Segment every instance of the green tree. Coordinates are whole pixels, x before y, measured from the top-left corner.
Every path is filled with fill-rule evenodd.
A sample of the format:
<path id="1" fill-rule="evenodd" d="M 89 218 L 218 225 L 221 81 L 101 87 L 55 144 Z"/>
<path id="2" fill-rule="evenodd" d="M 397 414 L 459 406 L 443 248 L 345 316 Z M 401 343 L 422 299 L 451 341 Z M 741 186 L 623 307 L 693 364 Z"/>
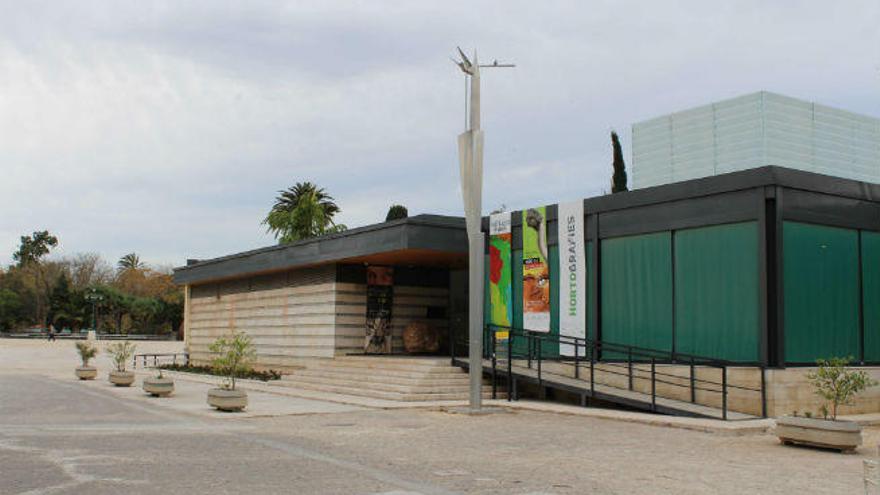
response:
<path id="1" fill-rule="evenodd" d="M 611 137 L 613 152 L 613 163 L 612 192 L 613 193 L 623 192 L 628 190 L 627 181 L 627 175 L 621 145 L 617 134 L 615 131 L 611 131 Z"/>
<path id="2" fill-rule="evenodd" d="M 42 231 L 36 231 L 30 236 L 20 236 L 21 243 L 19 249 L 13 255 L 13 259 L 21 266 L 38 262 L 44 256 L 50 252 L 51 248 L 56 247 L 58 243 L 58 239 L 46 230 Z"/>
<path id="3" fill-rule="evenodd" d="M 70 328 L 76 331 L 82 328 L 86 323 L 90 321 L 91 307 L 83 292 L 72 287 L 66 274 L 62 273 L 55 284 L 50 298 L 49 315 L 48 319 L 57 329 Z"/>
<path id="4" fill-rule="evenodd" d="M 117 269 L 120 271 L 135 270 L 139 270 L 144 268 L 144 264 L 141 262 L 139 257 L 136 253 L 132 252 L 121 257 L 117 263 Z"/>
<path id="5" fill-rule="evenodd" d="M 46 230 L 42 231 L 35 231 L 31 236 L 20 236 L 21 243 L 19 249 L 13 254 L 13 258 L 17 263 L 16 270 L 20 276 L 23 284 L 34 295 L 33 316 L 33 322 L 43 325 L 50 323 L 48 319 L 49 299 L 60 267 L 58 263 L 47 263 L 42 261 L 52 248 L 58 246 L 58 239 Z"/>
<path id="6" fill-rule="evenodd" d="M 408 217 L 408 211 L 406 207 L 402 205 L 395 204 L 390 207 L 386 216 L 386 221 L 389 221 L 406 218 Z"/>
<path id="7" fill-rule="evenodd" d="M 93 290 L 101 296 L 101 300 L 97 307 L 100 320 L 104 323 L 98 326 L 103 330 L 107 327 L 106 322 L 109 318 L 112 327 L 116 333 L 123 333 L 123 320 L 130 314 L 133 297 L 111 286 L 103 285 L 97 285 L 86 289 L 86 292 Z"/>
<path id="8" fill-rule="evenodd" d="M 836 420 L 839 405 L 851 405 L 855 396 L 869 387 L 877 385 L 878 381 L 872 380 L 865 371 L 855 371 L 847 369 L 847 365 L 851 362 L 852 358 L 845 358 L 833 357 L 827 360 L 823 359 L 817 360 L 817 370 L 808 372 L 807 377 L 813 386 L 815 394 L 819 396 L 827 402 L 823 407 L 827 412 L 827 403 L 831 405 L 831 419 Z"/>
<path id="9" fill-rule="evenodd" d="M 209 346 L 209 350 L 217 355 L 212 362 L 214 369 L 227 378 L 224 387 L 235 391 L 235 379 L 252 369 L 251 364 L 256 358 L 256 351 L 249 336 L 241 332 L 235 332 L 232 336 L 219 338 Z"/>
<path id="10" fill-rule="evenodd" d="M 309 182 L 299 183 L 285 191 L 280 191 L 273 207 L 262 222 L 275 237 L 282 244 L 334 232 L 338 232 L 347 229 L 344 225 L 335 223 L 333 219 L 335 215 L 341 211 L 332 198 L 324 190 Z"/>
<path id="11" fill-rule="evenodd" d="M 0 330 L 8 331 L 14 328 L 23 318 L 23 305 L 18 294 L 11 289 L 2 288 L 0 291 Z"/>
<path id="12" fill-rule="evenodd" d="M 162 305 L 159 299 L 151 297 L 136 297 L 131 300 L 130 309 L 130 315 L 135 333 L 154 333 L 157 327 L 161 322 L 161 317 Z"/>

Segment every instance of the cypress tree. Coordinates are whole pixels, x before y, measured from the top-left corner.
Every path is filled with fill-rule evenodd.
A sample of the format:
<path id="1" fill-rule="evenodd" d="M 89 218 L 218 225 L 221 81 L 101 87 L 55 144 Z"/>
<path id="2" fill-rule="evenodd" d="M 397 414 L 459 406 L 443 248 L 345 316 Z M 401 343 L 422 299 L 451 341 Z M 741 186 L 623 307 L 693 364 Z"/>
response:
<path id="1" fill-rule="evenodd" d="M 612 193 L 616 193 L 626 191 L 628 190 L 627 183 L 627 175 L 621 145 L 618 136 L 615 131 L 611 131 L 611 138 L 613 150 L 613 166 L 612 189 Z"/>

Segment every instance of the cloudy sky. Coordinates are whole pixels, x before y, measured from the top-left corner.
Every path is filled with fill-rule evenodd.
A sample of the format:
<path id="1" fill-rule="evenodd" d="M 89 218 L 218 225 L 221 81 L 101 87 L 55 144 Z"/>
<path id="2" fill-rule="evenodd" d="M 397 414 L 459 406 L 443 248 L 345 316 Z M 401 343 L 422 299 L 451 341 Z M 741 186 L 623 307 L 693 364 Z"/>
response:
<path id="1" fill-rule="evenodd" d="M 172 2 L 0 1 L 0 265 L 8 264 L 22 234 L 47 228 L 61 239 L 60 255 L 94 250 L 111 260 L 134 250 L 150 263 L 181 265 L 187 257 L 206 258 L 274 243 L 260 223 L 278 190 L 307 179 L 327 188 L 343 209 L 340 220 L 351 227 L 382 221 L 390 203 L 404 203 L 412 213 L 460 214 L 455 137 L 463 128 L 463 76 L 449 59 L 457 45 L 518 67 L 484 72 L 485 212 L 503 203 L 511 209 L 601 194 L 608 187 L 610 166 L 609 130 L 619 130 L 629 159 L 630 125 L 657 115 L 763 89 L 880 117 L 880 1 L 599 2 L 308 1 Z"/>

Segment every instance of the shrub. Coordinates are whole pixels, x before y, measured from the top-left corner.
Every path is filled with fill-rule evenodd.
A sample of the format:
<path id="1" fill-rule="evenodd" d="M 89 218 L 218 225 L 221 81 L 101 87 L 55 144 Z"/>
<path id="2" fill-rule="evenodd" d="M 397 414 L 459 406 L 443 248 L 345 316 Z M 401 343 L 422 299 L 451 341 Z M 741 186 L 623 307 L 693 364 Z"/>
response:
<path id="1" fill-rule="evenodd" d="M 135 345 L 128 341 L 116 342 L 108 346 L 106 351 L 111 357 L 116 366 L 117 371 L 122 372 L 126 371 L 126 364 L 132 357 L 136 348 Z"/>
<path id="2" fill-rule="evenodd" d="M 218 376 L 225 376 L 213 367 L 207 366 L 172 364 L 165 364 L 158 367 L 159 369 L 209 375 Z M 263 381 L 276 380 L 280 379 L 282 375 L 279 371 L 270 369 L 263 371 L 252 370 L 241 372 L 236 378 L 242 378 L 259 380 Z"/>
<path id="3" fill-rule="evenodd" d="M 827 404 L 831 405 L 830 414 L 832 420 L 836 420 L 839 405 L 850 405 L 858 394 L 870 387 L 878 384 L 876 380 L 871 379 L 867 373 L 861 370 L 855 371 L 847 369 L 847 365 L 852 361 L 852 357 L 846 358 L 833 357 L 827 360 L 823 359 L 817 360 L 817 370 L 809 372 L 806 376 L 814 388 L 814 392 L 824 400 L 823 408 L 827 411 Z"/>
<path id="4" fill-rule="evenodd" d="M 209 346 L 210 351 L 219 355 L 213 359 L 212 363 L 214 368 L 227 379 L 222 388 L 235 389 L 235 378 L 252 371 L 251 364 L 256 359 L 256 352 L 250 338 L 242 332 L 235 332 L 231 336 L 219 338 Z"/>
<path id="5" fill-rule="evenodd" d="M 87 341 L 79 341 L 75 344 L 78 352 L 82 361 L 83 368 L 89 366 L 89 361 L 97 355 L 97 349 L 91 342 Z"/>

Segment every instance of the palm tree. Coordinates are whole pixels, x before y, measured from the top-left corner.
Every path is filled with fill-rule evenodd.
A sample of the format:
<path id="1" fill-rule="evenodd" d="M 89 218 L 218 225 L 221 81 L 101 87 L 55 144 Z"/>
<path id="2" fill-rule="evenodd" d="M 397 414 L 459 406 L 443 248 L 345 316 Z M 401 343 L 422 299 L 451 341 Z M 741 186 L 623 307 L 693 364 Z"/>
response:
<path id="1" fill-rule="evenodd" d="M 121 257 L 117 263 L 117 267 L 119 271 L 135 270 L 143 268 L 143 264 L 136 253 L 130 253 Z"/>
<path id="2" fill-rule="evenodd" d="M 334 199 L 321 188 L 310 182 L 300 182 L 284 191 L 280 191 L 272 208 L 262 223 L 282 244 L 334 232 L 338 232 L 346 229 L 345 225 L 337 224 L 333 221 L 333 216 L 341 211 Z"/>

